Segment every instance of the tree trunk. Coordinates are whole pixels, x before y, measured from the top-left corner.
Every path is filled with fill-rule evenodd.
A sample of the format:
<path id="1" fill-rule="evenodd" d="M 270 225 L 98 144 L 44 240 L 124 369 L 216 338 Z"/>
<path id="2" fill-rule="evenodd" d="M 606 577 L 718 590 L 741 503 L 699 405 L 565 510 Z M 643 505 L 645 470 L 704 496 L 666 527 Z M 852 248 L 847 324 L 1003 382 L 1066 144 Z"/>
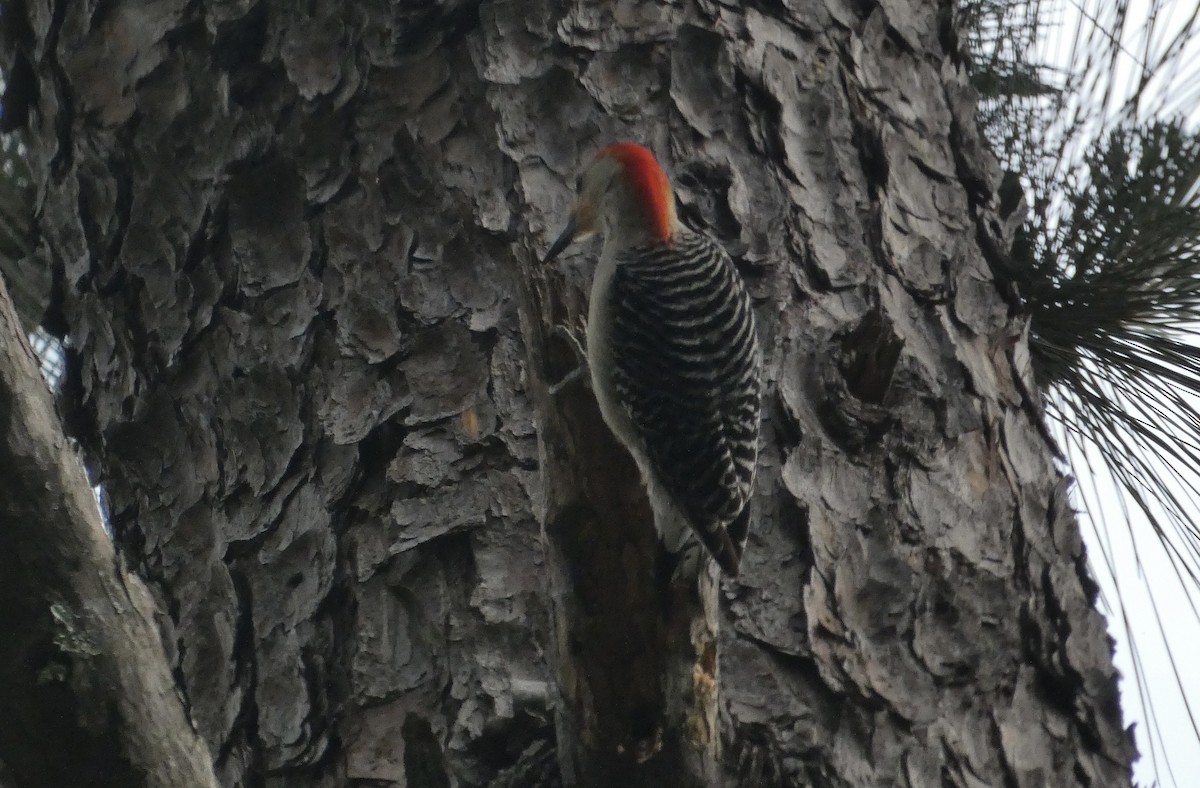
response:
<path id="1" fill-rule="evenodd" d="M 5 488 L 0 500 L 0 651 L 0 707 L 6 710 L 0 733 L 0 753 L 21 788 L 59 788 L 70 784 L 98 788 L 162 788 L 215 786 L 209 754 L 184 715 L 155 624 L 155 605 L 142 582 L 127 574 L 107 538 L 82 465 L 64 437 L 50 396 L 5 285 L 0 279 L 0 426 L 6 438 L 0 443 L 0 468 L 5 469 Z M 8 770 L 0 766 L 0 783 Z"/>
<path id="2" fill-rule="evenodd" d="M 1007 249 L 994 198 L 999 172 L 979 133 L 949 5 L 909 2 L 795 4 L 333 1 L 33 1 L 5 4 L 13 66 L 6 115 L 25 99 L 43 259 L 55 272 L 50 325 L 67 331 L 69 425 L 104 478 L 118 547 L 155 592 L 167 620 L 169 654 L 189 711 L 227 786 L 535 786 L 595 782 L 593 754 L 621 742 L 586 739 L 576 711 L 585 704 L 645 741 L 621 692 L 659 693 L 667 730 L 645 769 L 672 755 L 681 689 L 569 672 L 637 662 L 615 617 L 636 593 L 614 588 L 590 633 L 611 652 L 578 651 L 562 638 L 589 603 L 575 584 L 609 579 L 614 546 L 632 545 L 631 577 L 649 549 L 635 524 L 587 551 L 572 527 L 602 535 L 620 507 L 646 515 L 628 464 L 589 422 L 586 390 L 557 403 L 536 395 L 561 367 L 545 323 L 582 314 L 593 248 L 548 271 L 533 264 L 565 217 L 573 172 L 597 147 L 622 137 L 651 145 L 676 181 L 682 219 L 717 236 L 734 255 L 754 296 L 768 354 L 767 417 L 752 531 L 739 580 L 721 582 L 716 693 L 724 781 L 743 786 L 1128 785 L 1133 744 L 1122 729 L 1110 652 L 1074 518 L 1030 389 L 1020 315 L 1011 317 L 993 268 Z M 645 609 L 628 612 L 630 634 L 648 621 Z"/>

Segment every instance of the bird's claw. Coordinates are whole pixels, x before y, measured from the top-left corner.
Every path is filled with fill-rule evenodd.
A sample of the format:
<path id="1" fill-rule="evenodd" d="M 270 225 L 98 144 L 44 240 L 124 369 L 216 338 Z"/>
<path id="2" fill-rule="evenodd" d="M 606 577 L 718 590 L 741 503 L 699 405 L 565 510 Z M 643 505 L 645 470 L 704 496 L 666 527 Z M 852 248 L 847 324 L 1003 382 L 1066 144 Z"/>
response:
<path id="1" fill-rule="evenodd" d="M 555 396 L 567 386 L 582 378 L 587 383 L 591 382 L 585 374 L 588 370 L 588 364 L 586 352 L 580 339 L 580 335 L 584 335 L 584 326 L 581 318 L 579 327 L 574 329 L 564 324 L 555 324 L 550 330 L 551 335 L 559 337 L 570 348 L 576 359 L 576 366 L 559 380 L 548 387 L 548 391 L 551 396 Z"/>
<path id="2" fill-rule="evenodd" d="M 587 356 L 580 337 L 586 335 L 586 326 L 582 318 L 579 318 L 579 326 L 573 328 L 565 324 L 556 324 L 551 329 L 551 334 L 560 338 L 570 347 L 575 356 L 578 363 L 585 366 L 587 362 Z"/>

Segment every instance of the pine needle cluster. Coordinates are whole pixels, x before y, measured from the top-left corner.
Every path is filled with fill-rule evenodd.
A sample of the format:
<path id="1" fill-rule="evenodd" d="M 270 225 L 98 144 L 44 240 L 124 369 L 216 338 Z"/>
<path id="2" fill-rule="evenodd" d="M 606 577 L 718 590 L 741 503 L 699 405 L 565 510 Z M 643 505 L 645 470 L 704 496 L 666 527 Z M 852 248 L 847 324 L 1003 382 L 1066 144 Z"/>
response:
<path id="1" fill-rule="evenodd" d="M 1072 471 L 1083 483 L 1075 490 L 1099 538 L 1092 558 L 1116 581 L 1119 561 L 1140 561 L 1136 545 L 1147 530 L 1160 542 L 1183 589 L 1183 607 L 1166 618 L 1172 626 L 1200 624 L 1193 599 L 1200 588 L 1200 141 L 1193 113 L 1200 84 L 1200 4 L 1115 0 L 1001 2 L 977 0 L 964 4 L 962 21 L 976 86 L 981 95 L 981 119 L 997 153 L 1029 209 L 1012 247 L 1016 284 L 1030 322 L 1030 354 L 1048 414 L 1061 436 Z M 1176 681 L 1164 689 L 1162 677 L 1146 675 L 1136 642 L 1154 630 L 1168 643 L 1154 585 L 1150 583 L 1150 615 L 1131 620 L 1121 598 L 1105 600 L 1129 638 L 1138 691 L 1149 729 L 1146 741 L 1159 779 L 1162 735 L 1153 707 L 1156 692 L 1181 692 L 1198 746 L 1200 731 L 1180 680 L 1179 662 L 1168 652 Z M 1110 525 L 1129 529 L 1132 556 L 1111 548 Z M 1169 754 L 1161 765 L 1170 774 Z"/>

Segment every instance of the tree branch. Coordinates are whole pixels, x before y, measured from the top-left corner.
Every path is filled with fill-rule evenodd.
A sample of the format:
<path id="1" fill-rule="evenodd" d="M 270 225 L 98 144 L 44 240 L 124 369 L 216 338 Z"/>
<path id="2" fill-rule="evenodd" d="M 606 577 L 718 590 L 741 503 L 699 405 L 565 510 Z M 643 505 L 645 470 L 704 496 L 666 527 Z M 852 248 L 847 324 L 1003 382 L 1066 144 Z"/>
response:
<path id="1" fill-rule="evenodd" d="M 5 493 L 0 498 L 0 650 L 0 705 L 6 716 L 0 728 L 0 757 L 23 788 L 52 788 L 68 785 L 114 788 L 216 786 L 209 755 L 184 714 L 154 620 L 154 601 L 140 581 L 126 573 L 106 535 L 85 474 L 61 431 L 54 407 L 5 286 L 0 280 L 0 431 L 0 466 L 5 472 Z"/>

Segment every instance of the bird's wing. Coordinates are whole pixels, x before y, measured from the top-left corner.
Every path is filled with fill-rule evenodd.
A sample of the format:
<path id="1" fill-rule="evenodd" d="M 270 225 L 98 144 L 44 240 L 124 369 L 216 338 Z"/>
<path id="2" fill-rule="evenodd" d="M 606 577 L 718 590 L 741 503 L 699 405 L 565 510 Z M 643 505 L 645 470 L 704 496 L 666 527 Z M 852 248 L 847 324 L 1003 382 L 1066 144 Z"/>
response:
<path id="1" fill-rule="evenodd" d="M 751 493 L 757 455 L 761 393 L 759 352 L 750 302 L 731 260 L 719 245 L 703 236 L 689 234 L 671 246 L 635 249 L 618 259 L 612 290 L 614 385 L 641 439 L 653 471 L 725 570 L 735 573 L 745 535 L 744 515 Z M 736 532 L 732 541 L 727 530 L 734 523 Z"/>

